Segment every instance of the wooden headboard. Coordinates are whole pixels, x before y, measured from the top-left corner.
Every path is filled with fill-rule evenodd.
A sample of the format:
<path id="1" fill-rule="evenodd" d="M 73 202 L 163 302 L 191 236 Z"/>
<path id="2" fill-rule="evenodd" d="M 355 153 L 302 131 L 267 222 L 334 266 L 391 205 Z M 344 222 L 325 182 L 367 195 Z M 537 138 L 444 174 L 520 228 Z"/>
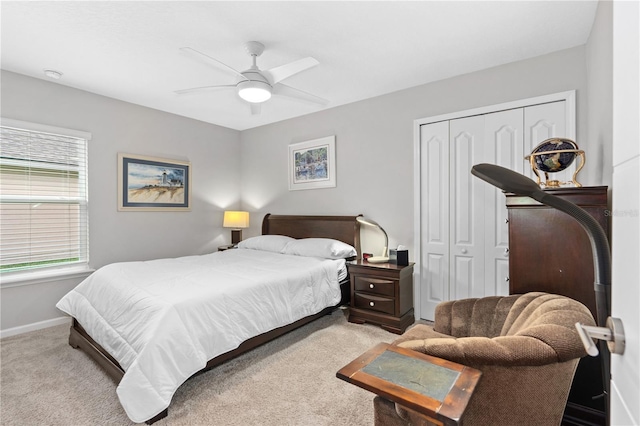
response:
<path id="1" fill-rule="evenodd" d="M 355 216 L 315 216 L 293 215 L 278 215 L 266 214 L 262 223 L 262 235 L 285 235 L 294 238 L 332 238 L 346 243 L 351 245 L 360 253 L 360 225 Z"/>

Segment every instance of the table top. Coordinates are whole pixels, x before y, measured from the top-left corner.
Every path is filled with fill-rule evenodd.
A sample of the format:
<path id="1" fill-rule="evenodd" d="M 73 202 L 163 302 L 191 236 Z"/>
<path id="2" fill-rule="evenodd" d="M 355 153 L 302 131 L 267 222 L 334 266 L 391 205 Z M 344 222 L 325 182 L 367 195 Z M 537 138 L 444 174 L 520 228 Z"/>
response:
<path id="1" fill-rule="evenodd" d="M 376 394 L 444 424 L 457 425 L 461 418 L 481 375 L 480 371 L 460 364 L 427 355 L 408 349 L 381 343 L 368 351 L 337 372 L 337 377 Z"/>
<path id="2" fill-rule="evenodd" d="M 352 267 L 359 267 L 374 268 L 392 270 L 402 270 L 402 269 L 414 266 L 415 262 L 409 262 L 408 265 L 400 265 L 393 263 L 370 263 L 365 259 L 359 259 L 352 261 L 346 263 L 349 265 Z"/>

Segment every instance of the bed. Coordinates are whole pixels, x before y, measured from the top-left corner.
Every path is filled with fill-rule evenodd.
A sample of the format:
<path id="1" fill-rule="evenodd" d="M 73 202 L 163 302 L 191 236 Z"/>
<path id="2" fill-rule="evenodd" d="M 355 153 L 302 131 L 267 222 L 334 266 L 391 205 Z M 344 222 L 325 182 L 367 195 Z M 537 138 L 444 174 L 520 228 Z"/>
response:
<path id="1" fill-rule="evenodd" d="M 344 272 L 339 280 L 339 270 L 345 270 L 345 251 L 339 252 L 333 260 L 316 257 L 313 250 L 309 255 L 309 244 L 320 242 L 319 238 L 336 240 L 360 251 L 359 226 L 355 216 L 299 216 L 266 214 L 262 224 L 262 236 L 245 240 L 242 248 L 205 255 L 145 262 L 130 262 L 104 266 L 73 290 L 58 303 L 58 307 L 73 317 L 68 344 L 86 352 L 119 384 L 117 391 L 120 401 L 131 420 L 150 424 L 167 416 L 171 398 L 177 387 L 193 375 L 209 369 L 329 313 L 338 306 L 348 302 L 348 278 Z M 278 253 L 281 244 L 287 248 L 286 255 Z M 168 289 L 168 293 L 160 293 L 159 288 Z M 252 293 L 243 293 L 245 288 L 251 288 Z M 269 242 L 268 250 L 264 249 L 265 242 Z"/>

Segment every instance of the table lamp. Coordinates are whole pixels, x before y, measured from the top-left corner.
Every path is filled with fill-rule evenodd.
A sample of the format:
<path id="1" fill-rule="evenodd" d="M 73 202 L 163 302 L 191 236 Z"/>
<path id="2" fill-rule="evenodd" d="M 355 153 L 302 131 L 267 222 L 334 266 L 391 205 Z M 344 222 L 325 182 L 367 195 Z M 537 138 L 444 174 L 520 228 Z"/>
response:
<path id="1" fill-rule="evenodd" d="M 373 256 L 366 259 L 370 263 L 385 263 L 389 261 L 388 252 L 388 236 L 384 229 L 376 222 L 371 219 L 361 216 L 357 216 L 356 219 L 359 223 L 370 226 L 378 228 L 384 234 L 385 238 L 385 245 L 381 256 Z"/>
<path id="2" fill-rule="evenodd" d="M 228 228 L 233 228 L 231 231 L 231 243 L 235 245 L 242 240 L 242 228 L 249 228 L 249 213 L 245 211 L 224 211 L 223 227 Z"/>

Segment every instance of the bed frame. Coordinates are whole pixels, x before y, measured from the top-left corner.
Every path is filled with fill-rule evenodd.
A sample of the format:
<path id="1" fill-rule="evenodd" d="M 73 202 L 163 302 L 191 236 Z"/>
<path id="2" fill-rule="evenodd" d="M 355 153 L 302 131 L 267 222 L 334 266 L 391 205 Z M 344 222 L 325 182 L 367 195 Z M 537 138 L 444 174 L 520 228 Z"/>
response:
<path id="1" fill-rule="evenodd" d="M 356 216 L 320 216 L 276 215 L 266 214 L 262 223 L 262 235 L 285 235 L 295 238 L 332 238 L 353 245 L 360 254 L 359 222 L 356 221 Z M 348 278 L 341 283 L 342 299 L 338 305 L 326 308 L 317 314 L 303 318 L 293 323 L 278 328 L 249 339 L 241 344 L 238 348 L 209 360 L 204 368 L 195 374 L 199 374 L 223 363 L 237 356 L 321 317 L 330 313 L 340 305 L 348 303 L 349 287 Z M 96 342 L 91 338 L 74 317 L 70 331 L 69 344 L 74 348 L 79 348 L 83 350 L 93 359 L 119 384 L 125 372 L 115 359 L 110 355 Z M 148 425 L 168 416 L 168 408 L 156 416 L 146 421 Z"/>

